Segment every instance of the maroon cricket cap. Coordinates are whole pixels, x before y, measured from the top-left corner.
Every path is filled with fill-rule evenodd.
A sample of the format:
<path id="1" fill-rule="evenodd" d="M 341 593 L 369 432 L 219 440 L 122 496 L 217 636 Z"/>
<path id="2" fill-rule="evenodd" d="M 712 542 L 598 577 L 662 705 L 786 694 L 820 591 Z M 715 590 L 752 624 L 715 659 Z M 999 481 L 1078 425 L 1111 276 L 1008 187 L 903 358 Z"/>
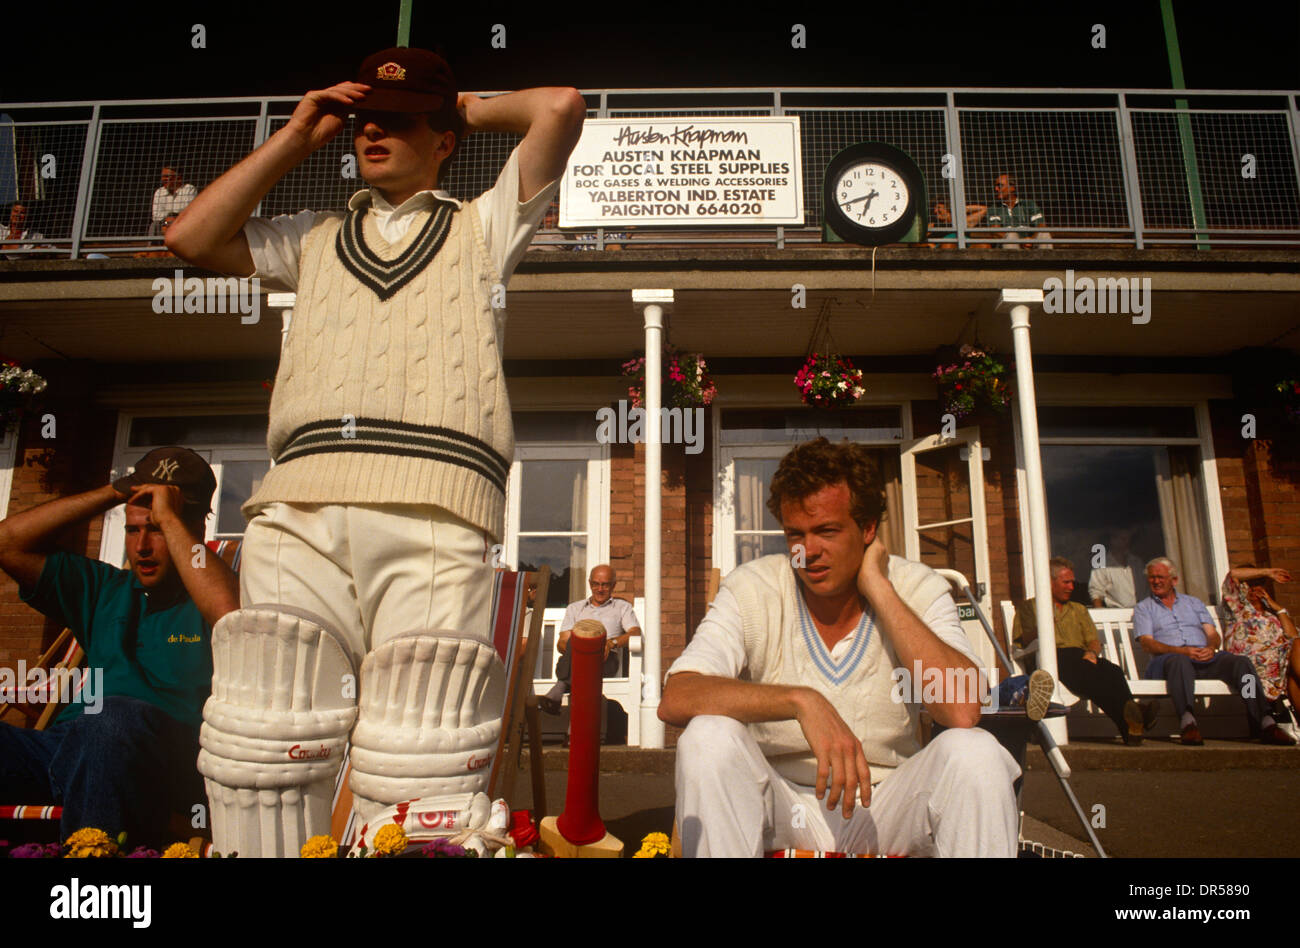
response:
<path id="1" fill-rule="evenodd" d="M 136 463 L 131 473 L 112 482 L 114 489 L 129 496 L 141 485 L 155 483 L 172 485 L 180 488 L 187 514 L 192 508 L 200 508 L 204 514 L 209 512 L 212 497 L 217 485 L 215 476 L 209 464 L 196 452 L 180 446 L 168 446 L 152 450 Z"/>
<path id="2" fill-rule="evenodd" d="M 371 86 L 371 93 L 354 105 L 355 109 L 384 112 L 427 113 L 455 112 L 458 90 L 450 67 L 443 57 L 431 51 L 416 48 L 394 47 L 372 54 L 361 63 L 356 78 L 357 82 Z"/>

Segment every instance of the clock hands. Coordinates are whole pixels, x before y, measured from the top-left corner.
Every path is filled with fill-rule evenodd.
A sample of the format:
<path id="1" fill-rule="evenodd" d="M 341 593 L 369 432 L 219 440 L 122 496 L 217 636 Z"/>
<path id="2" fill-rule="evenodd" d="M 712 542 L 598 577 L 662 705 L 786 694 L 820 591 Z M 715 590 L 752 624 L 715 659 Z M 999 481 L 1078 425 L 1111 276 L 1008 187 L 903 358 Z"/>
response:
<path id="1" fill-rule="evenodd" d="M 842 203 L 841 206 L 845 208 L 854 203 L 865 200 L 869 203 L 864 207 L 864 212 L 869 209 L 871 200 L 875 197 L 879 196 L 879 192 L 873 189 L 869 194 L 854 198 Z"/>

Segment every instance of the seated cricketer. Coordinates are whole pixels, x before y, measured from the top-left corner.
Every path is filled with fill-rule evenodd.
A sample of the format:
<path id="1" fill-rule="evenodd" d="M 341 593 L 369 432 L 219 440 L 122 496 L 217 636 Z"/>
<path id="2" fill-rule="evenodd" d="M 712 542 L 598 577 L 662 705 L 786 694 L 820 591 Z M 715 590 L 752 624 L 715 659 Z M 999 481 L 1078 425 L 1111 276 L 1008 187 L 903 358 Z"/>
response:
<path id="1" fill-rule="evenodd" d="M 7 803 L 62 805 L 62 838 L 83 827 L 99 828 L 113 838 L 125 830 L 129 846 L 163 844 L 170 813 L 205 801 L 197 766 L 201 712 L 212 682 L 211 626 L 238 606 L 238 578 L 220 558 L 193 549 L 203 543 L 204 523 L 217 482 L 209 465 L 193 451 L 175 446 L 153 450 L 137 464 L 134 473 L 99 488 L 46 503 L 0 521 L 0 568 L 18 582 L 24 601 L 73 632 L 85 651 L 90 676 L 81 694 L 42 732 L 0 724 L 0 799 Z M 87 557 L 50 549 L 65 528 L 89 520 L 126 501 L 125 549 L 129 567 L 126 571 Z"/>
<path id="2" fill-rule="evenodd" d="M 926 856 L 1015 856 L 1018 847 L 1014 782 L 1021 772 L 1012 758 L 988 732 L 974 727 L 981 715 L 977 687 L 946 687 L 926 708 L 945 730 L 922 750 L 916 739 L 918 704 L 895 701 L 893 669 L 944 670 L 946 682 L 974 682 L 976 661 L 961 628 L 947 581 L 922 564 L 889 555 L 877 531 L 884 506 L 883 483 L 869 451 L 863 446 L 820 439 L 797 446 L 782 459 L 772 481 L 768 508 L 782 525 L 790 553 L 771 555 L 744 564 L 728 575 L 690 644 L 669 670 L 658 714 L 665 722 L 686 728 L 677 745 L 676 806 L 684 856 L 755 856 L 781 848 Z"/>

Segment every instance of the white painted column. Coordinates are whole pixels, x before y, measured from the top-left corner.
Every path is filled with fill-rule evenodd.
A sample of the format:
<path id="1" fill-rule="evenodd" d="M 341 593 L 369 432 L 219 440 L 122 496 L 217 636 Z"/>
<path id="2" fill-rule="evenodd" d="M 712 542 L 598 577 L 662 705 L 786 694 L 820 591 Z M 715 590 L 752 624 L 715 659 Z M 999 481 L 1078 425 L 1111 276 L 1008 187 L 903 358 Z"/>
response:
<path id="1" fill-rule="evenodd" d="M 1050 587 L 1049 561 L 1051 554 L 1046 515 L 1046 503 L 1039 440 L 1030 336 L 1030 305 L 1042 305 L 1043 293 L 1042 289 L 1024 290 L 1003 289 L 997 307 L 999 311 L 1010 310 L 1017 381 L 1017 391 L 1025 467 L 1026 496 L 1023 500 L 1028 509 L 1030 549 L 1025 552 L 1030 558 L 1035 590 L 1034 602 L 1038 633 L 1038 667 L 1050 673 L 1057 684 L 1056 699 L 1060 698 L 1053 608 Z M 1060 744 L 1069 742 L 1064 718 L 1057 718 L 1047 722 L 1054 739 Z"/>
<path id="2" fill-rule="evenodd" d="M 662 456 L 661 449 L 662 351 L 665 340 L 666 314 L 671 311 L 674 295 L 672 289 L 632 290 L 633 306 L 642 312 L 645 332 L 645 379 L 644 404 L 646 413 L 645 468 L 644 580 L 643 653 L 640 714 L 641 747 L 664 748 L 665 728 L 657 713 L 662 690 L 661 647 L 662 565 L 661 554 L 662 518 L 661 510 Z"/>

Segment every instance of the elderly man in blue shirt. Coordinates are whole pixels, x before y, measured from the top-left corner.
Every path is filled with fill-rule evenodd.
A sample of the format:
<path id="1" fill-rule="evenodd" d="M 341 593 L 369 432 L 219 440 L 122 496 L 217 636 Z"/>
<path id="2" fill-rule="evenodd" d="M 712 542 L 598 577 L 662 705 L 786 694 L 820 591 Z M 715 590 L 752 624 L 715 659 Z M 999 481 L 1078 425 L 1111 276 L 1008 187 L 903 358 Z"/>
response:
<path id="1" fill-rule="evenodd" d="M 1146 577 L 1153 595 L 1137 603 L 1133 613 L 1134 637 L 1152 657 L 1144 677 L 1165 680 L 1169 696 L 1180 716 L 1181 738 L 1184 745 L 1202 746 L 1203 740 L 1192 711 L 1195 679 L 1218 679 L 1242 696 L 1254 732 L 1267 744 L 1290 745 L 1295 743 L 1277 724 L 1271 715 L 1260 683 L 1249 658 L 1218 650 L 1221 638 L 1205 605 L 1197 598 L 1177 592 L 1178 571 L 1175 563 L 1167 557 L 1159 557 L 1146 564 Z"/>

